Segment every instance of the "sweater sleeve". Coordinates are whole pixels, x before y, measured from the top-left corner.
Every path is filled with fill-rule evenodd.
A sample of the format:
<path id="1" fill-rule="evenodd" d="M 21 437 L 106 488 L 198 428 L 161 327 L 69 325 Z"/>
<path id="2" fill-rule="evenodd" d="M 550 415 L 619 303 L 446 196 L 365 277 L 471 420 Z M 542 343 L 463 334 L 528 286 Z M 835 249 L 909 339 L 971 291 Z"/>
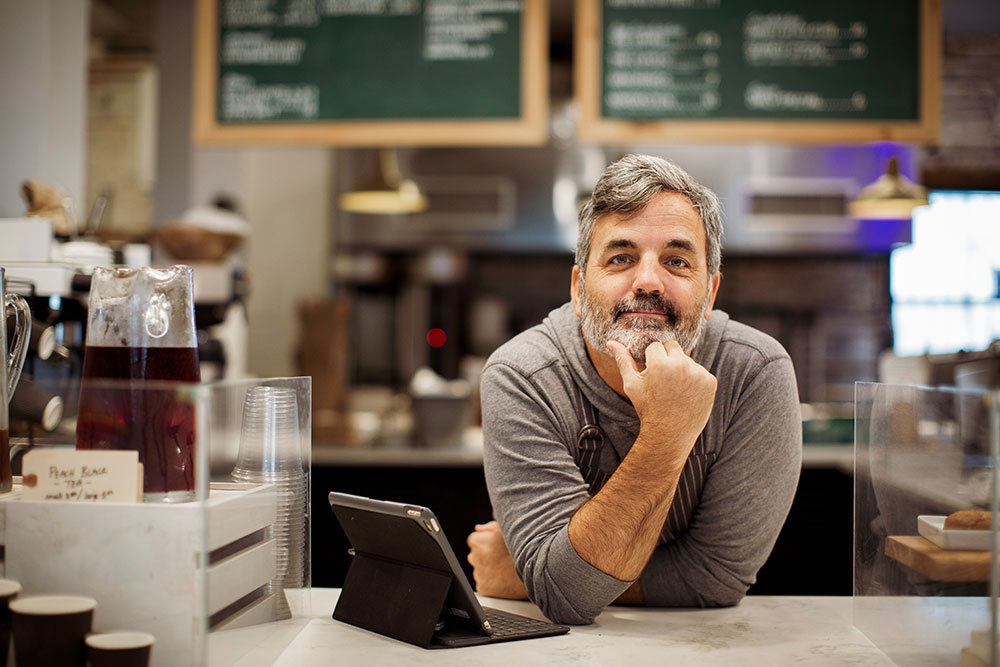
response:
<path id="1" fill-rule="evenodd" d="M 548 396 L 519 371 L 502 363 L 494 363 L 485 368 L 481 382 L 485 474 L 494 512 L 520 577 L 532 601 L 553 621 L 572 624 L 588 624 L 630 585 L 593 567 L 579 556 L 569 540 L 568 525 L 573 515 L 589 498 L 587 487 L 560 434 L 559 417 Z"/>
<path id="2" fill-rule="evenodd" d="M 675 540 L 658 546 L 639 578 L 647 606 L 706 607 L 735 605 L 742 599 L 772 549 L 792 503 L 801 469 L 802 443 L 801 416 L 793 368 L 787 356 L 767 361 L 755 376 L 743 384 L 724 434 L 724 445 L 708 472 L 701 498 L 687 532 Z"/>

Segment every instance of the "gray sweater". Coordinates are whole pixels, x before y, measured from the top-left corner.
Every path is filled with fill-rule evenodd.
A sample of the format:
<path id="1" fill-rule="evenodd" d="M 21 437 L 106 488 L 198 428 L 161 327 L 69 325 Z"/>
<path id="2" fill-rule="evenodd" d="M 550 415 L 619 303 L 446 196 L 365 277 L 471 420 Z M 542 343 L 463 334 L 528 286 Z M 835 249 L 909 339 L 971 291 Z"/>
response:
<path id="1" fill-rule="evenodd" d="M 598 410 L 600 423 L 611 446 L 602 448 L 600 466 L 611 472 L 627 454 L 641 426 L 631 403 L 614 392 L 601 378 L 590 362 L 572 303 L 550 312 L 544 322 L 516 336 L 492 354 L 483 372 L 481 385 L 486 479 L 496 519 L 530 597 L 552 621 L 586 625 L 631 585 L 599 570 L 578 556 L 568 537 L 568 523 L 579 507 L 589 499 L 588 487 L 572 455 L 581 425 L 578 391 Z M 659 543 L 639 578 L 647 606 L 701 607 L 735 605 L 742 599 L 771 550 L 792 502 L 801 466 L 801 416 L 792 363 L 784 349 L 770 336 L 731 320 L 726 313 L 714 310 L 692 357 L 719 379 L 712 414 L 688 461 L 687 479 L 682 479 L 678 492 L 693 498 L 693 513 L 678 517 L 672 508 Z"/>

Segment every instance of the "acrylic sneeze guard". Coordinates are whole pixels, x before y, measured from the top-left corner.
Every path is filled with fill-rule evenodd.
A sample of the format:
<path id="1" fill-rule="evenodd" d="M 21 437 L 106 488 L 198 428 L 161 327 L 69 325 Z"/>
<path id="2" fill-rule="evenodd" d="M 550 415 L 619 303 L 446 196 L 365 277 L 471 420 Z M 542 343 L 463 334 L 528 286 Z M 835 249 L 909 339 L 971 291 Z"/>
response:
<path id="1" fill-rule="evenodd" d="M 1000 449 L 998 391 L 857 382 L 855 400 L 854 625 L 891 659 L 899 665 L 998 665 L 997 614 L 998 587 L 997 458 Z M 992 510 L 992 522 L 989 530 L 943 529 L 943 520 L 950 514 L 965 509 Z"/>
<path id="2" fill-rule="evenodd" d="M 88 380 L 88 390 L 126 397 L 131 405 L 155 406 L 158 415 L 134 420 L 133 428 L 194 434 L 193 471 L 194 500 L 187 502 L 137 502 L 103 503 L 56 500 L 24 500 L 22 485 L 0 497 L 0 517 L 4 550 L 4 576 L 20 581 L 23 596 L 48 593 L 87 594 L 97 600 L 92 631 L 135 630 L 154 634 L 151 667 L 221 665 L 231 663 L 235 645 L 246 645 L 239 628 L 262 623 L 304 624 L 310 616 L 311 563 L 309 559 L 310 509 L 307 501 L 291 515 L 281 512 L 280 484 L 269 477 L 259 482 L 234 482 L 232 474 L 240 450 L 245 397 L 258 386 L 272 387 L 295 396 L 298 452 L 282 470 L 300 470 L 305 500 L 309 497 L 311 462 L 311 377 L 226 381 L 206 384 Z M 120 414 L 95 417 L 101 430 L 112 431 L 130 426 Z M 284 548 L 289 530 L 301 536 L 295 549 Z M 66 443 L 45 446 L 74 448 L 70 428 Z"/>

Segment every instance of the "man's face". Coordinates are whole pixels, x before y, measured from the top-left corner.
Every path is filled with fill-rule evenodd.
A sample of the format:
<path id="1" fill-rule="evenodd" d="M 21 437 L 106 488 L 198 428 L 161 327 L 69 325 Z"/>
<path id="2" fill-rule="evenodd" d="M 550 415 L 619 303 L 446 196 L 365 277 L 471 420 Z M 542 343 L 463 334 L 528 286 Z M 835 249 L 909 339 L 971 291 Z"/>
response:
<path id="1" fill-rule="evenodd" d="M 610 354 L 606 342 L 616 339 L 627 348 L 638 363 L 645 364 L 645 348 L 654 341 L 676 340 L 687 353 L 694 347 L 713 304 L 719 283 L 719 275 L 709 276 L 706 261 L 706 238 L 702 220 L 685 196 L 678 193 L 665 192 L 657 195 L 640 212 L 626 216 L 615 214 L 607 215 L 596 222 L 584 280 L 574 267 L 572 294 L 577 314 L 581 317 L 584 336 L 591 349 Z"/>

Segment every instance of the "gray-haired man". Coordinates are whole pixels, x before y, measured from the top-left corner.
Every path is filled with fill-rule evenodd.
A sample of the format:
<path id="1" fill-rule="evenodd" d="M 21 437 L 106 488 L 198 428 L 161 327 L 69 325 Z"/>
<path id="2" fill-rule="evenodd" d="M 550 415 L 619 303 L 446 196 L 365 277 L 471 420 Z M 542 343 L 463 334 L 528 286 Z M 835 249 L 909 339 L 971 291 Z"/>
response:
<path id="1" fill-rule="evenodd" d="M 571 302 L 551 312 L 543 323 L 517 336 L 492 354 L 481 377 L 486 478 L 497 521 L 478 527 L 468 541 L 478 591 L 486 596 L 531 598 L 553 621 L 588 624 L 612 601 L 663 606 L 727 606 L 741 601 L 773 546 L 792 501 L 801 465 L 801 422 L 794 374 L 789 356 L 776 341 L 711 309 L 720 285 L 722 221 L 717 197 L 672 163 L 655 157 L 630 155 L 608 166 L 580 214 L 580 235 L 571 280 Z"/>

